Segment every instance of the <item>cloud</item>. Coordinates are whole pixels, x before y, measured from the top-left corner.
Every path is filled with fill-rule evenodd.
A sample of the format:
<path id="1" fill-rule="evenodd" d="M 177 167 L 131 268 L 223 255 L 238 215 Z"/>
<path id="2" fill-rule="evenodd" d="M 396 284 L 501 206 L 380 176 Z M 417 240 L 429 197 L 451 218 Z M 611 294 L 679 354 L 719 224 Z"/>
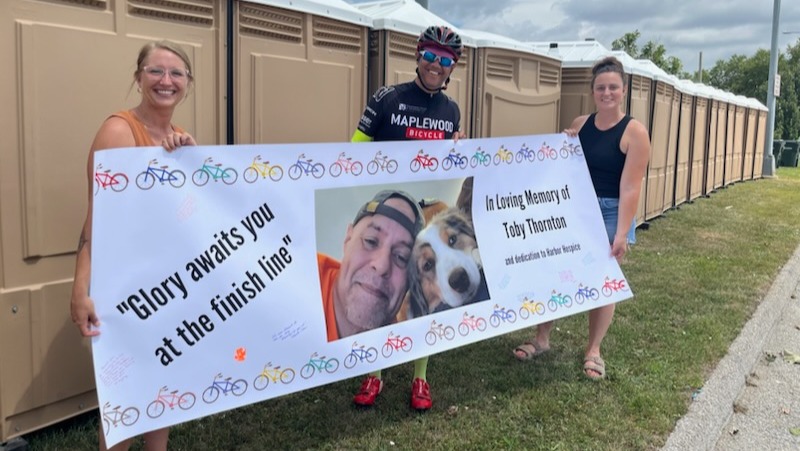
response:
<path id="1" fill-rule="evenodd" d="M 429 10 L 459 27 L 487 31 L 523 41 L 573 41 L 593 38 L 609 48 L 613 40 L 637 29 L 641 32 L 640 46 L 651 40 L 664 45 L 668 55 L 680 58 L 686 70 L 696 70 L 699 52 L 703 52 L 704 66 L 708 69 L 719 59 L 727 59 L 734 54 L 752 55 L 759 49 L 770 49 L 771 41 L 773 3 L 765 0 L 617 0 L 613 2 L 577 0 L 428 0 Z M 782 4 L 780 31 L 800 31 L 800 0 L 784 0 Z M 799 42 L 800 34 L 781 34 L 778 43 L 784 50 L 787 44 Z M 362 0 L 353 0 L 349 3 L 358 3 Z"/>

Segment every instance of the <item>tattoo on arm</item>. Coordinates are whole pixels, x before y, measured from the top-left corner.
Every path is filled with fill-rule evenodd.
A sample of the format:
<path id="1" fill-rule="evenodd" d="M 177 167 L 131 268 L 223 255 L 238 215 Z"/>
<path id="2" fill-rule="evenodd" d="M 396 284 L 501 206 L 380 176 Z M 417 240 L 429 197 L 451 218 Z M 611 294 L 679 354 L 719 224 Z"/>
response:
<path id="1" fill-rule="evenodd" d="M 80 252 L 89 240 L 86 237 L 85 232 L 81 232 L 77 249 L 78 252 Z"/>

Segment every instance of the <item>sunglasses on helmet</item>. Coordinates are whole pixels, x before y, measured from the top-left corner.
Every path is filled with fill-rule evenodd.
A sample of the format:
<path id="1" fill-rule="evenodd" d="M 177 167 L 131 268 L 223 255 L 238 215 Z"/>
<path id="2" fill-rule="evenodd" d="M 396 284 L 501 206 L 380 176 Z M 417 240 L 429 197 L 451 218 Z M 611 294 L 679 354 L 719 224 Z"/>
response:
<path id="1" fill-rule="evenodd" d="M 421 53 L 421 57 L 426 61 L 432 63 L 438 61 L 440 65 L 444 68 L 450 67 L 455 63 L 454 59 L 448 57 L 436 55 L 436 54 L 427 50 L 423 50 Z"/>

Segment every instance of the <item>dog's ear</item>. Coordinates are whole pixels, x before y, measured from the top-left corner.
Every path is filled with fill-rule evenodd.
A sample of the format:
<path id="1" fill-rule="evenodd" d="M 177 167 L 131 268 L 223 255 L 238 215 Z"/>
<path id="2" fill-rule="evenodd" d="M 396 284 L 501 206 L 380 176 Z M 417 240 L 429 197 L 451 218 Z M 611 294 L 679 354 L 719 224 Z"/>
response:
<path id="1" fill-rule="evenodd" d="M 473 183 L 474 177 L 470 176 L 465 179 L 462 184 L 461 190 L 457 199 L 456 203 L 456 207 L 462 211 L 470 217 L 472 216 Z"/>
<path id="2" fill-rule="evenodd" d="M 422 209 L 423 215 L 426 224 L 430 223 L 431 219 L 439 213 L 446 210 L 449 207 L 445 203 L 437 199 L 425 198 L 419 201 L 420 206 Z"/>

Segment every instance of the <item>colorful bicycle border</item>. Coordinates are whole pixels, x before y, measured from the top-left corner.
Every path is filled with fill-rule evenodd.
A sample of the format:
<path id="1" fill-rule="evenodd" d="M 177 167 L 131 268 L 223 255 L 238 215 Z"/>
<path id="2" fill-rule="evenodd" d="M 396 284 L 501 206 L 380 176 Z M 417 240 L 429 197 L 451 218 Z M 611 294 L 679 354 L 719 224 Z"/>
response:
<path id="1" fill-rule="evenodd" d="M 373 176 L 381 172 L 394 173 L 398 167 L 398 161 L 385 155 L 379 150 L 372 158 L 363 162 L 341 153 L 331 163 L 316 162 L 301 153 L 295 160 L 282 163 L 263 162 L 260 154 L 253 157 L 250 164 L 238 171 L 221 163 L 215 163 L 211 157 L 206 158 L 200 167 L 192 172 L 191 181 L 200 188 L 210 181 L 231 185 L 239 181 L 238 172 L 242 173 L 244 182 L 251 184 L 260 179 L 269 179 L 276 182 L 283 178 L 284 167 L 288 167 L 289 178 L 299 180 L 303 175 L 319 179 L 325 176 L 339 177 L 342 173 L 357 177 L 364 172 Z M 479 146 L 471 153 L 461 153 L 452 148 L 440 157 L 428 154 L 421 150 L 409 160 L 408 167 L 414 174 L 423 169 L 430 171 L 461 169 L 515 164 L 527 164 L 549 160 L 564 159 L 583 156 L 581 146 L 564 141 L 559 150 L 544 143 L 537 149 L 531 149 L 523 142 L 518 150 L 507 149 L 502 145 L 490 154 Z M 162 185 L 168 184 L 176 188 L 183 187 L 187 176 L 179 169 L 170 169 L 168 165 L 159 165 L 157 159 L 151 159 L 144 171 L 138 173 L 134 178 L 137 187 L 142 190 L 149 190 L 158 182 Z M 95 195 L 102 191 L 123 192 L 128 184 L 129 176 L 121 172 L 113 172 L 98 165 L 94 173 Z"/>

